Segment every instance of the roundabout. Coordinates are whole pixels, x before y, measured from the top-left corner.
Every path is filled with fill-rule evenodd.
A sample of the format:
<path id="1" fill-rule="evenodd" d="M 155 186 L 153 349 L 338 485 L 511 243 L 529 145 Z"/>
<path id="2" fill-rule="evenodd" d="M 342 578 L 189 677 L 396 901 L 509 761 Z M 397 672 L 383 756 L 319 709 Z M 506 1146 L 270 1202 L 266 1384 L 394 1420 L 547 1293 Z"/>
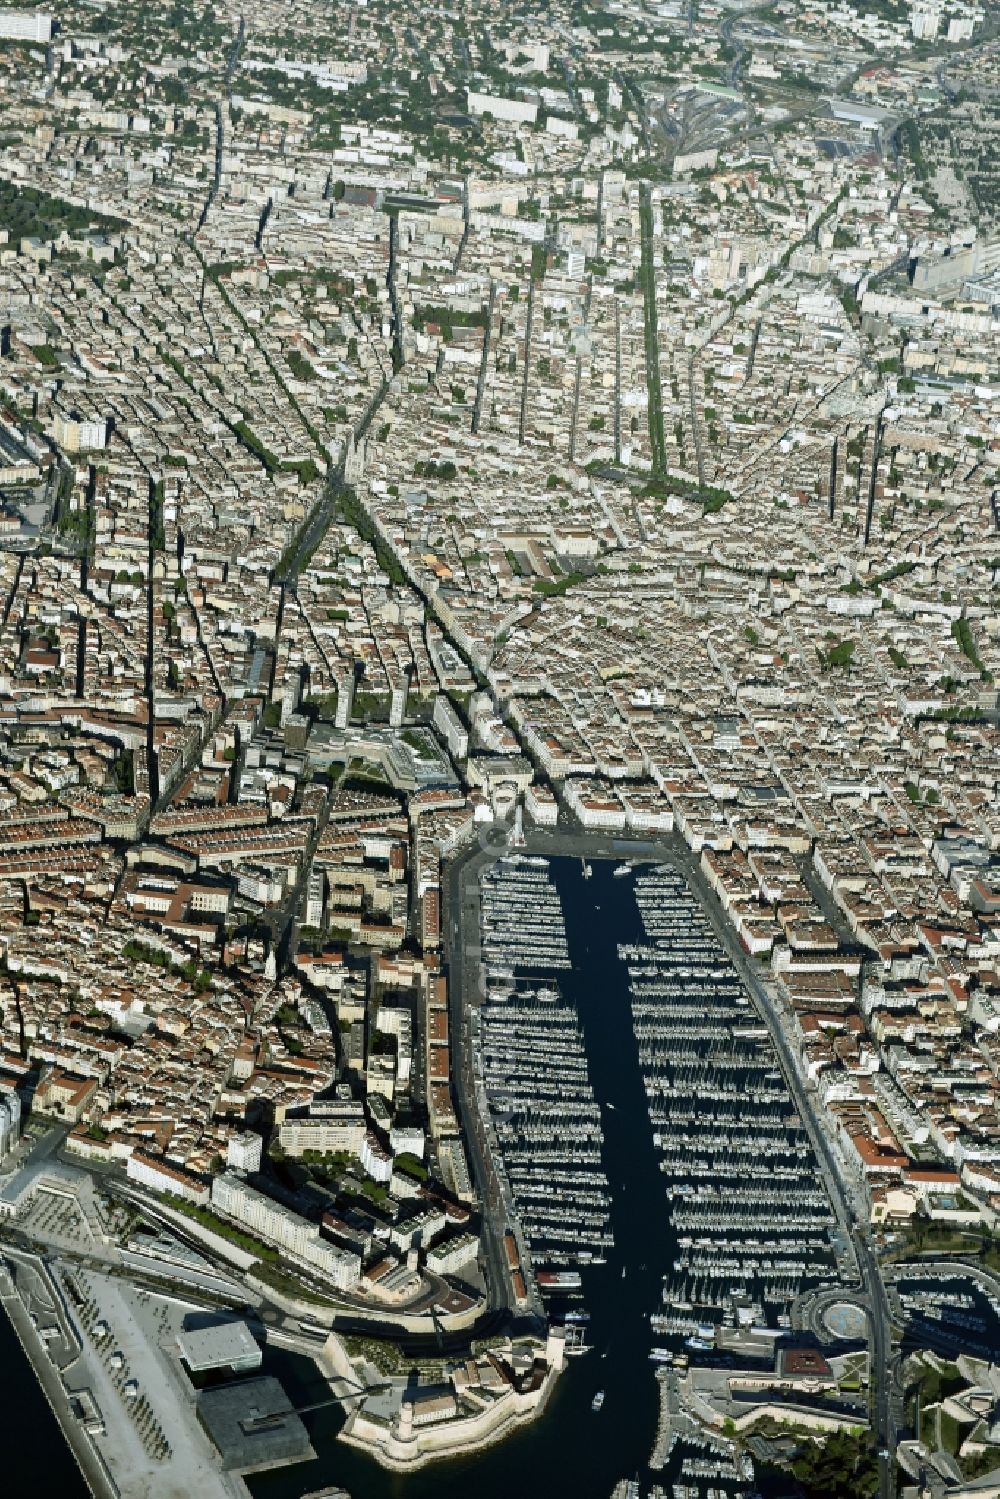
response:
<path id="1" fill-rule="evenodd" d="M 868 1338 L 868 1318 L 865 1310 L 853 1301 L 839 1300 L 825 1307 L 821 1315 L 822 1325 L 829 1334 L 837 1340 L 850 1341 L 858 1341 Z"/>

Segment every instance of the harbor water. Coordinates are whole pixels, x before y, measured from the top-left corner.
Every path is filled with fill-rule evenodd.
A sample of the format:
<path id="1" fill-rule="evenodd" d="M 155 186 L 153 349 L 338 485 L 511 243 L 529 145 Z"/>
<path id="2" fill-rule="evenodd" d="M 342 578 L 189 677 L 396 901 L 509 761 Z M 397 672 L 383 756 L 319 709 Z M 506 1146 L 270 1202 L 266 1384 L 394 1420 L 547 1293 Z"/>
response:
<path id="1" fill-rule="evenodd" d="M 11 1495 L 32 1493 L 59 1495 L 59 1499 L 87 1499 L 89 1490 L 42 1390 L 35 1378 L 31 1365 L 5 1312 L 0 1307 L 0 1409 L 3 1413 L 1 1428 L 5 1434 L 2 1491 Z"/>
<path id="2" fill-rule="evenodd" d="M 491 1448 L 406 1475 L 388 1473 L 362 1454 L 333 1441 L 344 1419 L 335 1409 L 306 1415 L 318 1461 L 250 1479 L 254 1499 L 297 1499 L 302 1492 L 335 1482 L 347 1488 L 354 1499 L 469 1499 L 508 1499 L 512 1491 L 531 1499 L 566 1494 L 578 1499 L 608 1499 L 617 1481 L 639 1475 L 644 1491 L 656 1476 L 646 1471 L 656 1436 L 659 1406 L 657 1381 L 648 1355 L 654 1340 L 649 1317 L 660 1308 L 662 1279 L 670 1274 L 677 1249 L 666 1213 L 666 1184 L 655 1152 L 630 1011 L 627 969 L 618 954 L 618 944 L 639 941 L 641 930 L 632 878 L 615 878 L 610 862 L 595 860 L 587 877 L 579 860 L 556 858 L 550 864 L 563 909 L 570 966 L 558 972 L 559 992 L 575 1009 L 581 1025 L 591 1089 L 600 1109 L 612 1244 L 604 1264 L 582 1265 L 583 1303 L 590 1315 L 587 1337 L 592 1347 L 583 1357 L 571 1359 L 542 1418 Z M 321 1398 L 322 1390 L 307 1361 L 274 1354 L 274 1365 L 296 1403 Z M 594 1394 L 606 1391 L 602 1410 L 591 1410 Z"/>
<path id="3" fill-rule="evenodd" d="M 669 1493 L 734 1493 L 712 1479 L 712 1456 L 677 1447 L 662 1470 L 649 1470 L 660 1416 L 659 1385 L 650 1350 L 670 1336 L 662 1327 L 665 1285 L 706 1271 L 687 1264 L 670 1214 L 681 1206 L 662 1167 L 664 1149 L 655 1143 L 650 1108 L 659 1110 L 661 1130 L 671 1121 L 647 1086 L 666 1022 L 636 1010 L 636 961 L 643 965 L 643 983 L 652 960 L 638 952 L 650 939 L 650 921 L 663 919 L 659 906 L 641 913 L 636 873 L 624 874 L 608 861 L 552 858 L 545 879 L 552 882 L 545 909 L 562 917 L 540 919 L 549 968 L 532 980 L 551 983 L 552 992 L 532 1020 L 544 1042 L 529 1043 L 526 1066 L 545 1066 L 544 1024 L 556 1039 L 561 1075 L 576 1080 L 564 1112 L 565 1134 L 577 1156 L 553 1196 L 592 1204 L 593 1225 L 576 1245 L 561 1219 L 553 1231 L 529 1156 L 513 1154 L 515 1193 L 523 1195 L 529 1224 L 558 1253 L 560 1239 L 581 1280 L 579 1299 L 567 1305 L 590 1316 L 583 1326 L 590 1351 L 569 1360 L 542 1417 L 491 1447 L 405 1475 L 387 1472 L 367 1456 L 335 1440 L 345 1418 L 335 1405 L 304 1412 L 316 1460 L 254 1476 L 247 1481 L 254 1499 L 292 1499 L 328 1485 L 342 1485 L 356 1499 L 507 1499 L 512 1490 L 528 1499 L 567 1494 L 577 1499 L 608 1499 L 618 1482 L 638 1476 L 643 1494 L 657 1481 Z M 44 1470 L 47 1491 L 73 1499 L 87 1490 L 7 1319 L 0 1315 L 0 1393 L 9 1428 L 29 1435 L 10 1446 L 7 1471 L 11 1492 L 34 1485 Z M 328 1390 L 311 1360 L 269 1347 L 263 1368 L 279 1377 L 296 1407 L 324 1400 Z M 698 1484 L 674 1489 L 684 1461 L 688 1483 L 701 1462 L 708 1471 Z M 689 1058 L 684 1067 L 709 1065 Z"/>

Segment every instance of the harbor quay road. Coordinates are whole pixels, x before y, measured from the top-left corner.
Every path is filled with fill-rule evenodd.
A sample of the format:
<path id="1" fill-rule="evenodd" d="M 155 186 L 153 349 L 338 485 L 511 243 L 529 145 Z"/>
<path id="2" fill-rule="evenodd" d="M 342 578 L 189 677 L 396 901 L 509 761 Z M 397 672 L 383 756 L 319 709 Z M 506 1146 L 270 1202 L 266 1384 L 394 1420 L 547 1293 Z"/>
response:
<path id="1" fill-rule="evenodd" d="M 0 1368 L 10 1489 L 112 1499 L 551 1499 L 963 1499 L 1000 1492 L 1000 14 L 996 0 L 497 0 L 492 6 L 88 0 L 0 3 Z"/>

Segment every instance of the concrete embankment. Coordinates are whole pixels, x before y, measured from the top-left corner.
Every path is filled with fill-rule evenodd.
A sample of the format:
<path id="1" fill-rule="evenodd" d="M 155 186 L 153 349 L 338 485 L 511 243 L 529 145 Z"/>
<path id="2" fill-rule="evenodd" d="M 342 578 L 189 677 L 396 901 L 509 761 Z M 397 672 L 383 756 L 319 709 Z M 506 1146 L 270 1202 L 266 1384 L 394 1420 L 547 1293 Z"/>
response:
<path id="1" fill-rule="evenodd" d="M 8 1269 L 5 1265 L 0 1271 L 0 1303 L 10 1323 L 87 1485 L 95 1499 L 119 1499 L 119 1491 L 101 1456 L 95 1449 L 85 1429 L 73 1414 L 68 1396 L 57 1371 L 54 1367 L 23 1303 Z"/>
<path id="2" fill-rule="evenodd" d="M 404 1441 L 380 1424 L 367 1418 L 362 1410 L 354 1414 L 340 1434 L 340 1441 L 367 1452 L 383 1467 L 396 1472 L 411 1472 L 437 1460 L 470 1455 L 500 1443 L 517 1428 L 542 1418 L 560 1371 L 550 1370 L 541 1388 L 530 1396 L 512 1395 L 502 1402 L 475 1415 L 426 1427 Z"/>

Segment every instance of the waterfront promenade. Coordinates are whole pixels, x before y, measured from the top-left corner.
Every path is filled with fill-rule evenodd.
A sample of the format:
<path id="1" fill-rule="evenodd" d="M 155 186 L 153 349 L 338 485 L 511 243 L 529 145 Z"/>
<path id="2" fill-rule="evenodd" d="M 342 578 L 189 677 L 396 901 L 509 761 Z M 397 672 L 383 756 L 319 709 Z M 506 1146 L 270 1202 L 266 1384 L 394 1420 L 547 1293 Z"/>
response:
<path id="1" fill-rule="evenodd" d="M 195 1492 L 203 1499 L 245 1499 L 246 1490 L 238 1476 L 221 1471 L 216 1453 L 195 1415 L 195 1391 L 182 1371 L 176 1352 L 177 1335 L 190 1304 L 176 1294 L 160 1295 L 135 1287 L 127 1278 L 56 1260 L 49 1261 L 7 1245 L 4 1255 L 13 1272 L 0 1278 L 4 1307 L 95 1499 L 183 1499 Z"/>
<path id="2" fill-rule="evenodd" d="M 79 1470 L 81 1494 L 88 1490 L 95 1499 L 119 1499 L 118 1489 L 88 1434 L 73 1412 L 68 1394 L 58 1372 L 19 1292 L 13 1276 L 6 1267 L 0 1270 L 0 1302 L 25 1358 L 66 1442 L 66 1446 Z M 41 1264 L 37 1261 L 37 1273 L 42 1271 Z"/>

